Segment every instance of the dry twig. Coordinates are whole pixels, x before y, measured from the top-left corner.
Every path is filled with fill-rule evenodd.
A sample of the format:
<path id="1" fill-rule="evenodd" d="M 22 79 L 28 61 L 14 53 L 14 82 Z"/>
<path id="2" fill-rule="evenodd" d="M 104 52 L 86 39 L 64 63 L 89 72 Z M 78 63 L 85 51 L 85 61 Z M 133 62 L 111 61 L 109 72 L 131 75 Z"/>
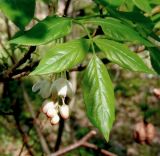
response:
<path id="1" fill-rule="evenodd" d="M 96 135 L 96 131 L 93 130 L 91 131 L 87 134 L 81 139 L 75 143 L 68 146 L 68 147 L 61 149 L 54 153 L 49 156 L 59 156 L 64 154 L 79 147 L 83 147 L 90 148 L 97 151 L 97 150 L 102 154 L 106 156 L 116 156 L 116 155 L 103 149 L 101 149 L 97 146 L 94 144 L 89 143 L 88 140 L 92 137 Z"/>

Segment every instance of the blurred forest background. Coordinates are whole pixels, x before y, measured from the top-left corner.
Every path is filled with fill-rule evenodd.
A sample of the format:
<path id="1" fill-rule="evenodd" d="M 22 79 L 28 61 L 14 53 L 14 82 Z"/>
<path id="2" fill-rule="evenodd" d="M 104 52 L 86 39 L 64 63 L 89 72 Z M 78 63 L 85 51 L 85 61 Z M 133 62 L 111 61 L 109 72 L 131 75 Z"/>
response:
<path id="1" fill-rule="evenodd" d="M 88 141 L 98 146 L 119 156 L 160 156 L 160 99 L 154 93 L 155 88 L 160 88 L 160 77 L 156 75 L 150 75 L 130 72 L 122 69 L 116 65 L 107 64 L 111 78 L 114 84 L 116 100 L 116 118 L 110 137 L 110 141 L 107 143 L 103 137 L 99 132 Z M 46 149 L 53 153 L 55 148 L 55 144 L 57 137 L 58 129 L 58 125 L 52 126 L 43 113 L 41 113 L 41 108 L 43 100 L 39 95 L 32 92 L 32 87 L 39 77 L 25 77 L 20 79 L 0 83 L 0 155 L 13 156 L 24 155 L 42 155 L 43 151 Z M 62 139 L 61 148 L 65 147 L 77 141 L 87 134 L 91 129 L 95 129 L 91 124 L 86 116 L 84 103 L 82 97 L 82 92 L 79 84 L 81 80 L 83 71 L 81 72 L 73 72 L 71 74 L 71 81 L 76 91 L 75 95 L 70 104 L 71 114 L 70 118 L 65 121 L 64 129 Z M 17 30 L 13 23 L 9 21 L 1 11 L 0 13 L 0 57 L 7 60 L 8 64 L 12 61 L 8 57 L 8 49 L 10 49 L 10 45 L 6 42 Z M 137 142 L 134 137 L 134 127 L 144 120 L 153 125 L 156 131 L 156 135 L 150 144 Z M 96 11 L 95 5 L 89 0 L 72 0 L 72 5 L 69 6 L 67 13 L 69 16 L 86 15 Z M 52 14 L 55 8 L 54 1 L 36 0 L 36 11 L 35 16 L 39 19 L 44 19 L 48 14 Z M 96 156 L 101 155 L 100 153 L 88 148 L 80 147 L 64 155 L 68 156 Z M 34 55 L 35 58 L 39 58 L 43 54 L 45 50 L 51 47 L 53 43 L 51 43 L 44 46 L 39 46 L 36 53 Z M 81 30 L 78 26 L 74 26 L 72 33 L 68 38 L 69 39 L 81 35 Z M 26 51 L 26 47 L 21 47 L 16 52 L 14 58 L 16 61 Z M 65 7 L 62 0 L 58 7 L 58 12 L 61 16 Z M 145 51 L 141 51 L 140 56 L 145 59 L 147 63 L 148 55 Z M 28 25 L 28 29 L 37 22 L 35 20 Z M 5 68 L 5 64 L 4 67 L 0 66 L 1 69 Z M 11 50 L 15 48 L 12 46 Z"/>

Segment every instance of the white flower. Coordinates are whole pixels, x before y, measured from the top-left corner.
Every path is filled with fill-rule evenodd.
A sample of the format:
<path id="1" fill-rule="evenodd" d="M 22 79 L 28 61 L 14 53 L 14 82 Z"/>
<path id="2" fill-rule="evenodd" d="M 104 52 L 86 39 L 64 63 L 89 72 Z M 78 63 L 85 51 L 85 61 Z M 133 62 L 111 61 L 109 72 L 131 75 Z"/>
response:
<path id="1" fill-rule="evenodd" d="M 57 110 L 54 108 L 50 109 L 49 108 L 46 114 L 49 118 L 52 118 L 57 115 Z"/>
<path id="2" fill-rule="evenodd" d="M 39 91 L 39 95 L 40 94 L 42 98 L 48 98 L 51 94 L 51 82 L 47 80 L 41 80 L 39 81 L 33 85 L 32 90 L 34 92 L 35 92 Z"/>
<path id="3" fill-rule="evenodd" d="M 72 84 L 67 80 L 63 78 L 60 78 L 52 82 L 48 80 L 41 80 L 34 84 L 32 88 L 32 91 L 35 92 L 39 91 L 39 95 L 40 94 L 42 98 L 48 98 L 51 94 L 56 97 L 57 96 L 59 96 L 63 98 L 67 96 L 67 97 L 71 98 L 73 95 L 73 91 Z"/>
<path id="4" fill-rule="evenodd" d="M 48 113 L 46 112 L 50 109 L 54 109 L 55 108 L 54 103 L 53 101 L 45 101 L 43 107 L 42 106 L 42 110 L 44 113 Z"/>
<path id="5" fill-rule="evenodd" d="M 58 124 L 60 119 L 59 115 L 56 115 L 50 119 L 52 120 L 50 121 L 52 125 L 54 125 Z"/>
<path id="6" fill-rule="evenodd" d="M 64 119 L 68 119 L 69 117 L 69 106 L 65 104 L 64 103 L 61 107 L 60 105 L 60 111 L 59 109 L 61 117 Z"/>
<path id="7" fill-rule="evenodd" d="M 58 96 L 62 97 L 66 97 L 67 96 L 71 98 L 73 95 L 73 91 L 72 84 L 67 80 L 63 78 L 60 78 L 56 80 L 52 83 L 52 92 L 55 93 L 56 92 Z"/>

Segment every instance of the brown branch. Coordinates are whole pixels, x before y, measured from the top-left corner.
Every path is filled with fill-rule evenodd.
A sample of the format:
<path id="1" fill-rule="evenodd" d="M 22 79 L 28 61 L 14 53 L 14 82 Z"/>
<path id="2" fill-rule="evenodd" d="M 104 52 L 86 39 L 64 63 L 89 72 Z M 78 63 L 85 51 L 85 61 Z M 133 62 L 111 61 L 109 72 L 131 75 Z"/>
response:
<path id="1" fill-rule="evenodd" d="M 22 61 L 25 61 L 30 58 L 31 53 L 34 52 L 33 49 L 30 49 L 28 53 L 26 53 L 22 59 L 16 64 L 13 67 L 6 70 L 1 73 L 0 74 L 0 81 L 3 82 L 8 81 L 13 79 L 17 79 L 27 75 L 38 65 L 39 61 L 40 60 L 33 62 L 29 65 L 24 66 L 22 69 L 15 69 L 18 68 L 21 64 L 26 63 Z"/>
<path id="2" fill-rule="evenodd" d="M 34 68 L 39 64 L 39 60 L 37 61 L 36 61 L 29 65 L 26 65 L 24 68 L 15 70 L 15 72 L 9 76 L 13 79 L 17 79 L 27 75 L 31 72 L 30 71 L 34 70 L 32 69 Z"/>
<path id="3" fill-rule="evenodd" d="M 31 72 L 27 71 L 22 72 L 24 71 L 20 72 L 22 73 L 12 76 L 12 79 L 19 79 L 25 76 L 29 75 L 29 73 Z"/>
<path id="4" fill-rule="evenodd" d="M 81 146 L 85 147 L 90 148 L 94 150 L 98 151 L 104 155 L 107 156 L 116 156 L 116 154 L 114 154 L 106 150 L 102 149 L 101 149 L 97 146 L 95 144 L 91 144 L 91 143 L 86 142 Z"/>
<path id="5" fill-rule="evenodd" d="M 103 149 L 99 149 L 98 146 L 95 145 L 87 142 L 90 138 L 96 135 L 96 131 L 93 130 L 91 131 L 87 134 L 81 139 L 75 143 L 68 146 L 68 147 L 61 149 L 58 151 L 50 155 L 51 156 L 59 156 L 64 154 L 70 151 L 82 146 L 83 147 L 91 148 L 91 149 L 95 150 L 99 150 L 99 153 L 100 151 L 103 155 L 108 156 L 116 156 L 116 155 Z"/>
<path id="6" fill-rule="evenodd" d="M 36 50 L 36 46 L 31 46 L 28 51 L 16 64 L 11 68 L 10 73 L 14 72 L 16 69 L 17 68 L 23 64 L 29 59 L 31 58 L 31 54 Z"/>
<path id="7" fill-rule="evenodd" d="M 58 151 L 50 155 L 51 156 L 58 156 L 68 152 L 72 150 L 81 146 L 82 146 L 83 142 L 85 142 L 86 141 L 94 135 L 97 133 L 94 131 L 90 131 L 87 135 L 82 138 L 82 139 L 75 143 L 70 145 L 67 147 L 63 149 L 61 149 Z"/>

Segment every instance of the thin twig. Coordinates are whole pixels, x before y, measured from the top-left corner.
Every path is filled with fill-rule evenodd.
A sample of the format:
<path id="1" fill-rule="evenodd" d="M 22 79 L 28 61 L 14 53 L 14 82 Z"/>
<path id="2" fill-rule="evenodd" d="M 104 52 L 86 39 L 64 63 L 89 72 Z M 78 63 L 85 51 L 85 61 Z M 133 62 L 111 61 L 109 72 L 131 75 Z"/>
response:
<path id="1" fill-rule="evenodd" d="M 0 81 L 3 82 L 17 78 L 18 78 L 28 75 L 33 69 L 33 68 L 37 66 L 39 62 L 39 60 L 34 62 L 29 65 L 27 65 L 21 69 L 16 69 L 23 64 L 29 59 L 30 59 L 31 55 L 35 50 L 36 48 L 35 46 L 31 46 L 27 53 L 12 67 L 6 70 L 1 73 L 0 74 Z"/>
<path id="2" fill-rule="evenodd" d="M 94 135 L 97 133 L 95 131 L 91 131 L 86 135 L 82 138 L 82 139 L 75 143 L 70 145 L 67 147 L 63 149 L 61 149 L 58 151 L 50 155 L 51 156 L 58 156 L 68 152 L 76 148 L 77 148 L 82 145 L 82 143 L 86 141 Z"/>
<path id="3" fill-rule="evenodd" d="M 22 153 L 25 145 L 24 141 L 22 145 L 22 146 L 18 155 L 19 156 L 21 156 Z"/>
<path id="4" fill-rule="evenodd" d="M 116 156 L 116 155 L 106 150 L 102 149 L 101 149 L 97 146 L 94 144 L 90 144 L 92 143 L 85 142 L 82 146 L 87 148 L 91 148 L 92 149 L 100 152 L 101 153 L 106 156 Z"/>
<path id="5" fill-rule="evenodd" d="M 34 155 L 32 150 L 28 142 L 29 142 L 29 137 L 28 136 L 24 131 L 20 124 L 19 118 L 19 114 L 17 113 L 19 113 L 19 109 L 17 107 L 18 105 L 13 104 L 13 108 L 14 114 L 13 114 L 17 128 L 21 135 L 23 140 L 23 142 L 25 145 L 30 155 L 33 156 Z M 13 102 L 16 103 L 16 102 L 17 101 Z"/>
<path id="6" fill-rule="evenodd" d="M 10 78 L 15 79 L 16 79 L 20 78 L 29 74 L 30 72 L 31 71 L 38 65 L 39 61 L 40 60 L 36 61 L 30 64 L 31 65 L 26 65 L 24 68 L 20 69 L 16 69 L 14 73 L 10 74 Z"/>
<path id="7" fill-rule="evenodd" d="M 64 16 L 67 15 L 70 4 L 71 0 L 67 0 L 66 5 L 65 3 Z"/>
<path id="8" fill-rule="evenodd" d="M 97 148 L 99 147 L 95 145 L 87 142 L 90 138 L 96 135 L 96 131 L 93 130 L 91 131 L 87 134 L 81 139 L 75 143 L 70 145 L 65 148 L 61 149 L 58 151 L 50 155 L 51 156 L 59 156 L 64 154 L 70 151 L 82 146 L 85 147 L 90 148 L 94 150 L 99 150 L 99 153 L 100 151 L 103 155 L 108 156 L 116 156 L 116 155 L 103 149 Z"/>
<path id="9" fill-rule="evenodd" d="M 62 133 L 63 135 L 64 126 L 65 122 L 64 124 L 64 119 L 61 117 L 60 116 L 60 121 L 59 125 L 57 138 L 55 146 L 55 151 L 58 151 L 61 143 Z"/>

